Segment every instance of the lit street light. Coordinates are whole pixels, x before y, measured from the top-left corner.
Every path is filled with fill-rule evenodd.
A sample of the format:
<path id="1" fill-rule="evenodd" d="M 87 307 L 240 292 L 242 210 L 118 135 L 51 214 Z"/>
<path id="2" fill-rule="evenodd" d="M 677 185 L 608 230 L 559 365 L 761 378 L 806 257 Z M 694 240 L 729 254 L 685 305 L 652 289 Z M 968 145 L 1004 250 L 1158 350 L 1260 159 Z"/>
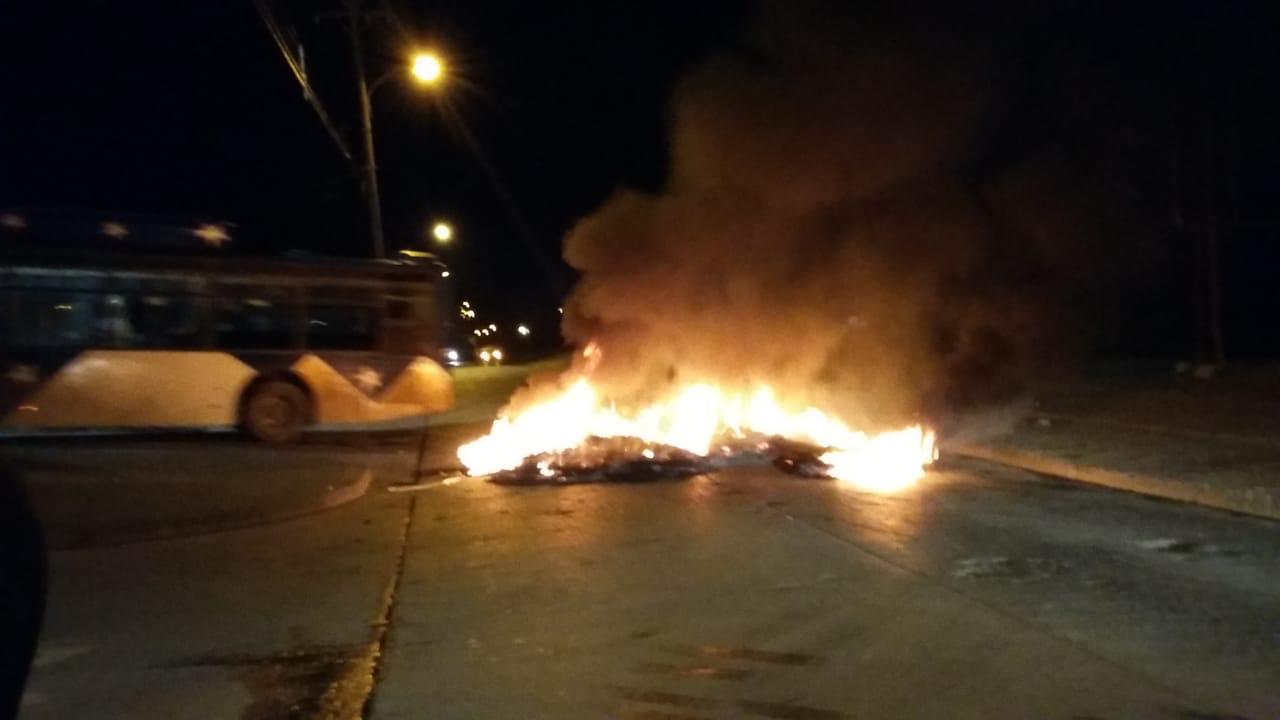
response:
<path id="1" fill-rule="evenodd" d="M 432 235 L 439 244 L 446 244 L 452 240 L 454 232 L 452 226 L 446 222 L 439 221 L 433 224 L 431 231 Z"/>
<path id="2" fill-rule="evenodd" d="M 413 59 L 411 69 L 413 75 L 420 83 L 431 85 L 435 84 L 442 79 L 444 72 L 443 62 L 435 53 L 428 51 L 416 53 Z"/>
<path id="3" fill-rule="evenodd" d="M 371 83 L 366 80 L 361 43 L 360 22 L 353 17 L 351 24 L 352 45 L 358 84 L 365 155 L 365 182 L 375 257 L 380 259 L 386 256 L 378 187 L 372 123 L 371 99 L 374 91 L 390 78 L 407 70 L 421 85 L 435 86 L 443 80 L 444 64 L 436 54 L 428 52 L 419 52 L 412 57 L 407 65 L 397 68 Z"/>
<path id="4" fill-rule="evenodd" d="M 517 326 L 517 333 L 522 336 L 528 337 L 531 332 L 529 328 L 526 325 L 522 324 Z"/>

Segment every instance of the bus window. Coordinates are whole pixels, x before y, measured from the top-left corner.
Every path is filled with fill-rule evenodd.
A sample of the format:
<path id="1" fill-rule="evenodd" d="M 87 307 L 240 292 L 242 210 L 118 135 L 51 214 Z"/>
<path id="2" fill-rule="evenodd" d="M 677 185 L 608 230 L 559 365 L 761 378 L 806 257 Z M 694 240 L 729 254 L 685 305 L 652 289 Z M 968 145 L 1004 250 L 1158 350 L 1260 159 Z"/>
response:
<path id="1" fill-rule="evenodd" d="M 21 316 L 17 307 L 18 292 L 7 284 L 0 286 L 0 345 L 9 346 L 16 343 L 16 332 Z"/>
<path id="2" fill-rule="evenodd" d="M 132 347 L 136 345 L 137 335 L 130 320 L 128 311 L 126 307 L 126 298 L 121 295 L 112 293 L 104 296 L 99 306 L 97 316 L 97 344 L 108 347 Z"/>
<path id="3" fill-rule="evenodd" d="M 387 312 L 384 324 L 384 349 L 389 352 L 432 356 L 439 347 L 440 317 L 434 288 L 427 286 L 402 286 L 393 288 L 387 299 Z"/>
<path id="4" fill-rule="evenodd" d="M 215 336 L 217 346 L 235 349 L 285 349 L 298 347 L 300 338 L 299 328 L 300 306 L 294 294 L 284 289 L 253 285 L 225 284 L 219 287 L 216 303 Z"/>
<path id="5" fill-rule="evenodd" d="M 306 340 L 308 349 L 331 350 L 374 350 L 377 345 L 377 330 L 376 313 L 372 307 L 359 305 L 315 302 L 308 306 L 308 322 Z"/>
<path id="6" fill-rule="evenodd" d="M 13 300 L 14 313 L 12 319 L 12 344 L 16 346 L 37 347 L 85 347 L 93 344 L 95 325 L 95 295 L 81 292 L 61 292 L 53 290 L 16 290 Z"/>
<path id="7" fill-rule="evenodd" d="M 100 275 L 92 272 L 72 271 L 38 268 L 12 268 L 5 279 L 10 288 L 6 304 L 10 345 L 21 347 L 86 347 L 92 344 L 95 338 L 96 305 L 101 297 L 96 291 L 100 284 Z"/>
<path id="8" fill-rule="evenodd" d="M 207 301 L 203 295 L 204 283 L 198 279 L 178 277 L 133 277 L 115 279 L 99 310 L 99 326 L 104 335 L 103 343 L 113 347 L 180 348 L 199 347 L 203 345 L 202 329 Z"/>
<path id="9" fill-rule="evenodd" d="M 128 347 L 168 348 L 186 348 L 200 346 L 202 297 L 148 294 L 127 297 L 107 296 L 107 304 L 109 310 L 113 299 L 118 298 L 125 306 L 120 327 L 132 333 Z"/>

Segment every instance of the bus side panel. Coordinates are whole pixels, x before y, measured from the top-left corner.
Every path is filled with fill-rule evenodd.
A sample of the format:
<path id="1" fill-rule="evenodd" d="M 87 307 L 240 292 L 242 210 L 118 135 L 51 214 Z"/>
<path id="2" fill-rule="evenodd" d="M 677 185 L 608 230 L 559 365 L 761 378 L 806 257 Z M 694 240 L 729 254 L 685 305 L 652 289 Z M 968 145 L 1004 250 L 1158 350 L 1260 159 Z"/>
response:
<path id="1" fill-rule="evenodd" d="M 332 366 L 316 355 L 309 353 L 299 358 L 290 369 L 306 383 L 312 394 L 315 423 L 322 424 L 360 422 L 380 419 L 377 404 Z"/>
<path id="2" fill-rule="evenodd" d="M 434 413 L 451 407 L 453 403 L 453 380 L 444 369 L 427 358 L 417 358 L 398 373 L 387 388 L 381 392 L 383 378 L 374 366 L 354 366 L 346 376 L 323 358 L 309 353 L 298 360 L 290 369 L 306 382 L 314 398 L 316 422 L 322 425 L 376 423 Z M 357 383 L 364 383 L 365 389 L 357 388 Z"/>
<path id="3" fill-rule="evenodd" d="M 386 389 L 379 397 L 380 402 L 414 404 L 422 408 L 425 413 L 437 413 L 452 409 L 455 404 L 455 392 L 452 376 L 439 364 L 428 358 L 420 357 L 408 366 Z"/>
<path id="4" fill-rule="evenodd" d="M 240 390 L 257 374 L 251 367 L 224 352 L 93 350 L 82 353 L 47 379 L 16 409 L 5 418 L 5 426 L 12 428 L 145 427 L 228 426 L 235 423 Z"/>

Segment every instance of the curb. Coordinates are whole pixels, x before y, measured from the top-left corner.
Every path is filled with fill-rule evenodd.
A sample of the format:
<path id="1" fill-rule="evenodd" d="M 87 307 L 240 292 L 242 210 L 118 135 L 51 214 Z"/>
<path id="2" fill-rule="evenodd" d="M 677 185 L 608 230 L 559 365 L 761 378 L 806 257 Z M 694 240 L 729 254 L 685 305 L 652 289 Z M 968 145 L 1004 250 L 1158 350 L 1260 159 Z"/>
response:
<path id="1" fill-rule="evenodd" d="M 366 495 L 371 487 L 374 475 L 371 469 L 365 468 L 355 481 L 330 489 L 313 500 L 284 509 L 257 514 L 238 514 L 234 516 L 213 517 L 179 525 L 161 525 L 139 526 L 114 532 L 88 533 L 75 536 L 64 542 L 50 542 L 49 551 L 61 551 L 105 548 L 150 542 L 180 539 L 265 526 L 327 511 L 355 501 Z"/>
<path id="2" fill-rule="evenodd" d="M 1189 503 L 1276 520 L 1280 520 L 1280 488 L 1259 487 L 1223 488 L 1208 484 L 1113 470 L 1075 463 L 1057 458 L 1012 449 L 978 445 L 960 445 L 943 448 L 945 454 L 982 460 L 1068 480 L 1098 485 L 1159 498 Z"/>
<path id="3" fill-rule="evenodd" d="M 1054 421 L 1137 430 L 1150 433 L 1220 441 L 1225 440 L 1237 443 L 1260 445 L 1266 447 L 1280 447 L 1280 440 L 1274 437 L 1267 437 L 1172 427 L 1147 423 L 1125 421 L 1075 415 L 1045 411 L 1037 411 L 1030 417 L 1043 418 Z"/>

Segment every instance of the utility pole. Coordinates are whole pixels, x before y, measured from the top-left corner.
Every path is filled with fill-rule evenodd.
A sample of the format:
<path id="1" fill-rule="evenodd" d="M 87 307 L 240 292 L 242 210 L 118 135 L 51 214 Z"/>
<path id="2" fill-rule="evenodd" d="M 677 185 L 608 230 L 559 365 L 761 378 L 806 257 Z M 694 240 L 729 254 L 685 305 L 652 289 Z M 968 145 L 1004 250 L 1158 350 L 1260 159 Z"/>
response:
<path id="1" fill-rule="evenodd" d="M 1215 64 L 1216 53 L 1211 54 L 1210 42 L 1205 36 L 1205 31 L 1202 27 L 1197 33 L 1203 140 L 1204 168 L 1202 186 L 1202 239 L 1208 343 L 1207 354 L 1213 364 L 1220 367 L 1226 362 L 1222 315 L 1223 295 L 1221 261 L 1221 233 L 1219 212 L 1221 177 L 1217 131 L 1218 117 L 1222 112 L 1219 87 L 1220 77 Z"/>
<path id="2" fill-rule="evenodd" d="M 445 67 L 439 56 L 429 51 L 418 51 L 411 57 L 411 64 L 393 68 L 372 82 L 367 78 L 363 48 L 363 32 L 369 18 L 376 18 L 386 21 L 394 21 L 394 16 L 387 11 L 367 10 L 362 0 L 345 0 L 346 12 L 317 13 L 316 19 L 343 18 L 349 25 L 353 67 L 356 76 L 363 147 L 363 161 L 359 170 L 368 211 L 374 258 L 382 259 L 387 256 L 382 218 L 372 118 L 372 97 L 375 91 L 386 82 L 400 76 L 411 76 L 424 86 L 433 86 L 441 82 Z"/>
<path id="3" fill-rule="evenodd" d="M 375 259 L 385 259 L 385 248 L 372 126 L 372 117 L 370 91 L 365 72 L 362 44 L 362 16 L 361 0 L 349 0 L 348 5 L 354 68 L 356 73 L 359 96 L 364 152 L 364 188 L 368 207 L 370 227 Z"/>

